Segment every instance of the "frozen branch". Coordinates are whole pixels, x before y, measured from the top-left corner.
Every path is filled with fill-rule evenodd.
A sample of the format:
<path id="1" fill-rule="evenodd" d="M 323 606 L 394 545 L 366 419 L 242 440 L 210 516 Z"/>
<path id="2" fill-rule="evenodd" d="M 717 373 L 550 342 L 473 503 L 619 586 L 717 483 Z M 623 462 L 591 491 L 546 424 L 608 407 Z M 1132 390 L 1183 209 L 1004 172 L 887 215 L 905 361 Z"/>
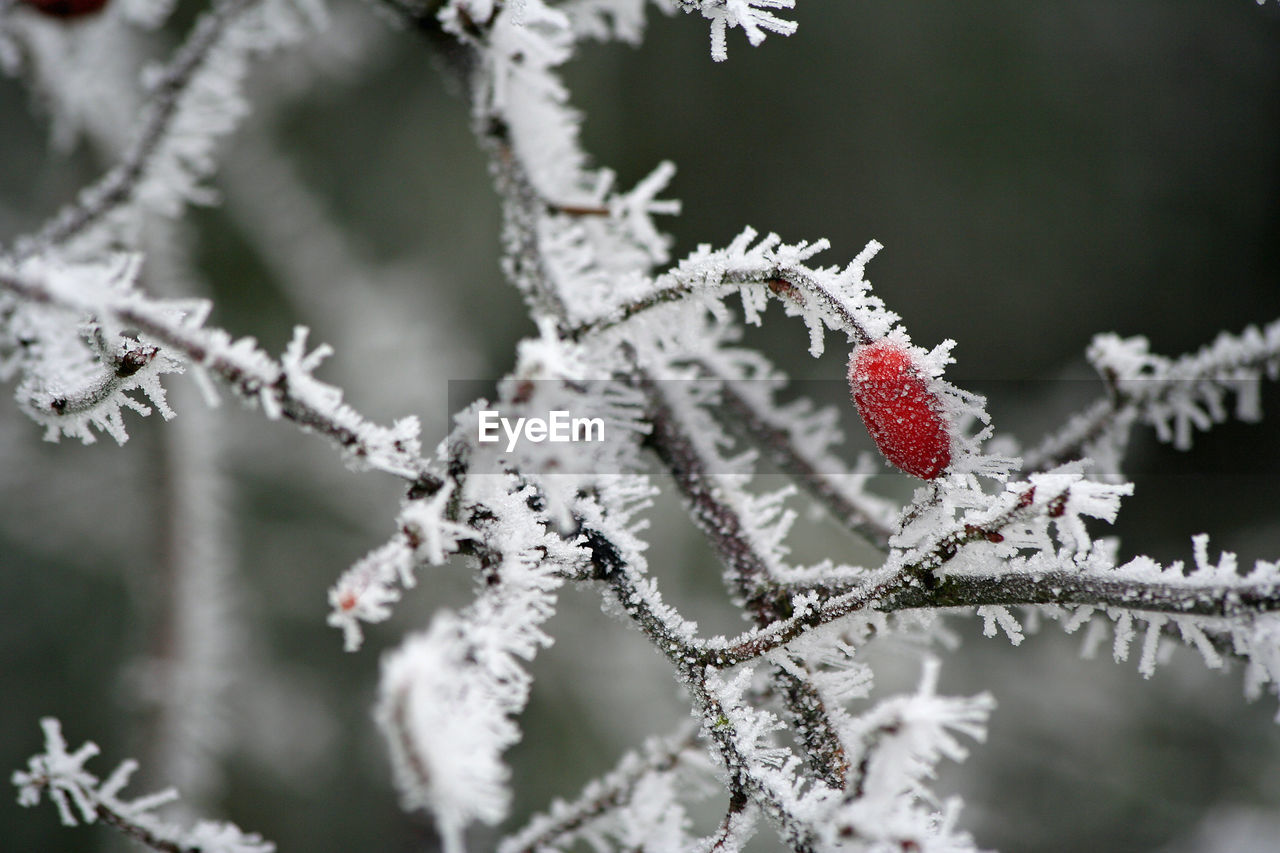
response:
<path id="1" fill-rule="evenodd" d="M 169 62 L 149 83 L 151 94 L 135 138 L 117 165 L 84 191 L 34 235 L 17 245 L 17 256 L 25 257 L 59 246 L 85 233 L 119 208 L 138 200 L 172 216 L 185 201 L 205 199 L 196 185 L 213 167 L 210 150 L 214 139 L 229 132 L 246 110 L 230 94 L 236 92 L 245 73 L 247 56 L 299 36 L 300 24 L 288 18 L 298 14 L 274 0 L 222 0 L 198 20 L 189 37 Z M 247 20 L 250 11 L 261 11 L 261 20 Z"/>
<path id="2" fill-rule="evenodd" d="M 649 440 L 662 463 L 669 469 L 687 503 L 696 524 L 702 529 L 726 566 L 726 581 L 759 626 L 764 627 L 791 613 L 791 602 L 773 581 L 774 574 L 737 509 L 721 498 L 724 491 L 733 488 L 726 482 L 716 482 L 707 465 L 714 449 L 701 446 L 679 413 L 652 380 L 642 376 L 640 384 L 648 396 L 653 429 Z M 825 779 L 835 787 L 841 786 L 847 765 L 843 748 L 818 689 L 808 679 L 801 664 L 793 671 L 778 666 L 773 676 L 779 692 L 784 695 L 809 756 Z"/>
<path id="3" fill-rule="evenodd" d="M 868 343 L 884 336 L 898 319 L 871 291 L 864 277 L 865 267 L 882 246 L 873 240 L 845 269 L 808 267 L 804 262 L 830 246 L 825 239 L 811 243 L 785 244 L 773 233 L 755 243 L 758 233 L 747 227 L 726 249 L 714 251 L 703 245 L 671 271 L 656 279 L 647 293 L 586 322 L 566 330 L 567 336 L 575 340 L 610 331 L 657 307 L 701 294 L 721 295 L 733 288 L 741 293 L 748 323 L 757 323 L 768 295 L 781 301 L 788 314 L 801 316 L 810 330 L 812 355 L 822 354 L 823 325 L 845 332 L 854 343 Z"/>
<path id="4" fill-rule="evenodd" d="M 674 0 L 677 6 L 687 13 L 697 12 L 710 21 L 711 31 L 711 57 L 718 62 L 727 59 L 726 33 L 729 28 L 740 27 L 752 46 L 758 46 L 766 37 L 766 30 L 782 35 L 790 35 L 798 29 L 795 22 L 779 18 L 768 9 L 794 9 L 795 0 Z"/>
<path id="5" fill-rule="evenodd" d="M 716 410 L 727 425 L 740 430 L 759 446 L 782 471 L 792 476 L 824 506 L 834 519 L 882 550 L 887 550 L 892 531 L 891 524 L 896 511 L 888 502 L 865 493 L 850 481 L 859 475 L 848 470 L 838 458 L 827 452 L 827 444 L 840 440 L 830 417 L 835 411 L 825 410 L 816 414 L 791 407 L 784 411 L 772 400 L 772 389 L 756 387 L 768 381 L 753 377 L 737 382 L 704 361 L 700 365 L 707 374 L 721 381 L 720 391 L 721 407 Z"/>
<path id="6" fill-rule="evenodd" d="M 713 673 L 695 693 L 702 708 L 705 735 L 716 745 L 727 770 L 731 789 L 743 792 L 774 822 L 784 843 L 796 853 L 815 853 L 818 838 L 813 825 L 798 813 L 795 786 L 796 762 L 789 750 L 769 745 L 772 734 L 782 726 L 771 713 L 753 708 L 741 699 L 752 673 L 745 668 L 736 679 L 726 682 Z M 814 780 L 807 794 L 819 797 L 829 794 L 831 789 L 820 780 Z"/>
<path id="7" fill-rule="evenodd" d="M 122 338 L 113 348 L 95 328 L 87 341 L 100 367 L 75 386 L 48 382 L 29 375 L 16 392 L 20 408 L 36 422 L 46 427 L 45 440 L 56 440 L 63 434 L 81 439 L 87 445 L 95 440 L 90 428 L 97 427 L 123 444 L 128 438 L 121 409 L 128 408 L 143 416 L 149 415 L 152 409 L 129 394 L 140 390 L 166 421 L 174 417 L 159 379 L 163 375 L 183 372 L 182 365 L 155 346 L 134 339 Z"/>
<path id="8" fill-rule="evenodd" d="M 521 737 L 513 718 L 526 704 L 532 680 L 523 665 L 552 640 L 541 628 L 554 612 L 558 587 L 583 558 L 578 549 L 547 530 L 546 514 L 530 506 L 537 493 L 502 477 L 490 477 L 480 498 L 489 518 L 479 529 L 481 572 L 487 582 L 478 598 L 461 614 L 439 613 L 428 629 L 412 635 L 383 661 L 377 716 L 390 750 L 397 787 L 405 809 L 426 809 L 434 815 L 446 852 L 459 853 L 466 825 L 477 820 L 493 825 L 505 816 L 510 796 L 503 753 Z"/>
<path id="9" fill-rule="evenodd" d="M 311 374 L 328 350 L 305 353 L 305 330 L 299 329 L 282 361 L 273 360 L 250 339 L 233 340 L 227 332 L 202 325 L 203 315 L 184 303 L 167 303 L 149 299 L 135 292 L 121 294 L 86 294 L 52 274 L 17 274 L 0 271 L 0 288 L 33 304 L 95 317 L 101 323 L 134 330 L 221 380 L 230 390 L 247 402 L 260 405 L 269 418 L 288 418 L 307 431 L 321 434 L 341 449 L 354 466 L 386 471 L 402 478 L 424 493 L 434 493 L 443 481 L 428 470 L 428 464 L 419 454 L 417 419 L 407 418 L 386 429 L 370 422 L 341 400 L 341 392 L 314 379 Z"/>
<path id="10" fill-rule="evenodd" d="M 982 400 L 942 381 L 953 341 L 923 351 L 870 288 L 865 268 L 880 247 L 874 240 L 843 269 L 811 265 L 827 241 L 790 243 L 746 229 L 721 250 L 704 245 L 674 266 L 654 217 L 679 210 L 664 194 L 676 168 L 664 161 L 630 190 L 616 190 L 614 173 L 590 166 L 560 69 L 584 37 L 637 38 L 643 22 L 641 0 L 381 0 L 425 36 L 465 85 L 478 142 L 488 155 L 503 214 L 503 271 L 523 298 L 538 335 L 522 342 L 495 398 L 462 410 L 436 457 L 423 458 L 415 418 L 381 428 L 345 404 L 340 390 L 315 378 L 330 348 L 309 349 L 303 327 L 278 358 L 205 322 L 208 305 L 152 299 L 134 287 L 141 256 L 107 256 L 155 219 L 204 199 L 214 145 L 245 113 L 241 87 L 250 55 L 296 37 L 305 18 L 282 0 L 216 0 L 152 84 L 136 136 L 115 167 L 0 263 L 3 372 L 22 375 L 21 404 L 54 435 L 90 436 L 93 425 L 123 440 L 122 408 L 144 409 L 138 390 L 168 417 L 160 375 L 184 369 L 219 381 L 241 400 L 328 438 L 355 467 L 387 471 L 410 485 L 388 541 L 355 563 L 331 588 L 329 620 L 353 651 L 427 567 L 459 558 L 475 571 L 476 597 L 458 612 L 442 611 L 383 658 L 376 710 L 402 806 L 434 818 L 446 853 L 461 853 L 469 826 L 503 821 L 513 796 L 506 754 L 521 736 L 518 720 L 531 696 L 530 662 L 553 640 L 546 630 L 565 583 L 593 584 L 669 663 L 701 724 L 700 733 L 647 744 L 568 803 L 559 801 L 502 842 L 501 853 L 527 853 L 585 845 L 633 850 L 740 851 L 763 813 L 790 850 L 974 851 L 973 840 L 955 828 L 956 807 L 928 791 L 936 765 L 983 737 L 992 698 L 937 696 L 938 664 L 927 660 L 918 689 L 874 701 L 863 646 L 876 634 L 941 636 L 914 613 L 976 608 L 987 634 L 1024 639 L 1016 606 L 1062 621 L 1067 632 L 1087 625 L 1090 649 L 1110 635 L 1117 660 L 1138 648 L 1139 672 L 1153 673 L 1163 641 L 1178 637 L 1217 667 L 1228 653 L 1245 660 L 1248 691 L 1280 687 L 1280 564 L 1260 562 L 1242 575 L 1230 553 L 1209 564 L 1207 538 L 1195 538 L 1193 570 L 1140 557 L 1118 565 L 1116 546 L 1089 530 L 1113 519 L 1130 486 L 1086 479 L 1084 457 L 1117 456 L 1132 422 L 1145 422 L 1178 446 L 1228 414 L 1256 419 L 1259 378 L 1280 374 L 1280 321 L 1175 360 L 1151 355 L 1144 340 L 1098 337 L 1090 352 L 1111 393 L 1031 454 L 1029 475 L 1015 483 L 1014 460 L 984 453 L 990 422 Z M 902 358 L 883 415 L 909 425 L 936 416 L 928 481 L 903 508 L 862 493 L 836 453 L 836 412 L 779 401 L 785 378 L 751 350 L 735 348 L 744 324 L 762 324 L 770 298 L 806 324 L 814 357 L 832 329 L 864 353 L 876 343 Z M 203 823 L 183 834 L 149 814 L 169 793 L 125 802 L 116 797 L 133 768 L 129 762 L 103 783 L 83 768 L 96 746 L 69 753 L 55 721 L 45 720 L 46 751 L 13 777 L 25 806 L 48 794 L 67 823 L 104 821 L 164 853 L 265 853 L 272 846 L 235 828 Z M 721 562 L 730 597 L 754 625 L 736 636 L 707 638 L 662 596 L 645 560 L 640 513 L 654 494 L 645 449 L 671 478 Z M 238 217 L 287 279 L 364 278 L 357 256 L 295 178 L 268 184 L 250 170 L 231 178 L 246 190 Z M 877 566 L 791 565 L 792 487 L 759 494 L 756 451 L 729 453 L 751 443 L 841 522 L 881 551 Z M 526 448 L 516 440 L 497 450 L 483 431 L 491 406 L 522 422 L 551 400 L 593 413 L 624 438 L 606 447 Z M 794 0 L 671 0 L 664 5 L 709 19 L 714 59 L 726 58 L 726 31 L 738 26 L 752 44 L 796 28 L 777 14 Z M 681 785 L 702 750 L 721 761 L 728 812 L 710 836 L 691 840 Z M 330 245 L 304 259 L 287 248 L 302 235 Z M 190 524 L 207 493 L 195 489 L 178 515 Z M 264 173 L 288 167 L 268 149 Z M 866 414 L 854 357 L 854 402 Z M 740 319 L 724 302 L 733 293 L 742 301 Z"/>
<path id="11" fill-rule="evenodd" d="M 1088 355 L 1106 383 L 1109 395 L 1095 402 L 1026 455 L 1026 470 L 1038 471 L 1087 456 L 1118 465 L 1134 421 L 1152 425 L 1161 441 L 1172 443 L 1180 451 L 1190 447 L 1193 428 L 1204 430 L 1229 418 L 1225 402 L 1229 394 L 1235 396 L 1235 417 L 1246 422 L 1260 420 L 1259 385 L 1262 378 L 1280 379 L 1280 319 L 1261 328 L 1251 327 L 1239 335 L 1224 334 L 1197 352 L 1174 359 L 1151 354 L 1145 337 L 1122 339 L 1112 335 L 1097 336 Z"/>
<path id="12" fill-rule="evenodd" d="M 670 778 L 683 762 L 701 763 L 702 748 L 690 733 L 649 741 L 642 752 L 628 752 L 612 771 L 588 784 L 572 802 L 555 801 L 547 812 L 536 815 L 521 829 L 507 836 L 498 846 L 497 853 L 536 853 L 563 848 L 580 838 L 594 839 L 609 834 L 615 813 L 632 803 L 639 794 L 654 795 L 648 781 L 662 779 L 665 785 L 671 785 Z"/>
<path id="13" fill-rule="evenodd" d="M 755 659 L 787 645 L 810 630 L 855 613 L 873 611 L 886 613 L 909 609 L 1027 605 L 1082 606 L 1108 610 L 1208 618 L 1244 626 L 1259 615 L 1280 610 L 1280 564 L 1260 561 L 1250 576 L 1234 577 L 1218 574 L 1184 577 L 1180 562 L 1163 569 L 1144 556 L 1119 566 L 1100 564 L 1083 573 L 1080 566 L 1056 570 L 1051 560 L 1031 558 L 1007 571 L 987 573 L 965 571 L 947 575 L 937 571 L 959 553 L 946 544 L 924 561 L 892 570 L 883 570 L 853 589 L 830 596 L 808 611 L 710 647 L 707 653 L 707 664 L 722 668 L 735 666 Z"/>
<path id="14" fill-rule="evenodd" d="M 480 534 L 471 526 L 451 519 L 449 515 L 455 480 L 446 480 L 443 486 L 429 497 L 409 498 L 399 516 L 397 532 L 386 544 L 368 554 L 345 572 L 330 590 L 329 600 L 332 610 L 327 623 L 343 630 L 345 647 L 349 652 L 358 649 L 362 641 L 361 623 L 381 622 L 390 617 L 390 605 L 400 598 L 400 590 L 416 586 L 415 569 L 421 564 L 439 565 L 466 540 L 479 538 Z"/>
<path id="15" fill-rule="evenodd" d="M 203 821 L 185 830 L 164 822 L 154 814 L 154 810 L 178 798 L 177 792 L 172 789 L 124 801 L 118 796 L 138 767 L 135 761 L 124 761 L 106 780 L 100 780 L 83 765 L 100 751 L 94 743 L 88 741 L 72 754 L 68 752 L 59 721 L 53 718 L 43 718 L 41 723 L 45 736 L 45 752 L 29 759 L 27 771 L 15 771 L 11 779 L 19 791 L 18 802 L 27 808 L 38 804 L 42 796 L 47 795 L 57 807 L 62 823 L 67 826 L 100 821 L 113 827 L 134 840 L 162 853 L 273 853 L 275 846 L 255 834 L 244 833 L 232 824 Z"/>

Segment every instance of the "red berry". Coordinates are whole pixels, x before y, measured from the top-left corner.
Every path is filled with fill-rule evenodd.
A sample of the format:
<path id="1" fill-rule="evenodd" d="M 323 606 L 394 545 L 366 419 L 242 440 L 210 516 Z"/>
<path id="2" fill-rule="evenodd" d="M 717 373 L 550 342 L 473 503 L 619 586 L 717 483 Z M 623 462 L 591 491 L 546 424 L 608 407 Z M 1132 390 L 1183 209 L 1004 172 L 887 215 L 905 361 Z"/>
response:
<path id="1" fill-rule="evenodd" d="M 941 402 L 929 389 L 925 379 L 904 347 L 892 341 L 882 340 L 875 343 L 855 347 L 850 359 L 848 376 L 855 404 L 868 431 L 887 460 L 905 472 L 923 479 L 935 479 L 951 463 L 951 439 L 949 426 L 943 415 Z"/>
<path id="2" fill-rule="evenodd" d="M 99 12 L 107 4 L 108 0 L 19 0 L 37 11 L 52 17 L 65 18 L 75 18 Z"/>

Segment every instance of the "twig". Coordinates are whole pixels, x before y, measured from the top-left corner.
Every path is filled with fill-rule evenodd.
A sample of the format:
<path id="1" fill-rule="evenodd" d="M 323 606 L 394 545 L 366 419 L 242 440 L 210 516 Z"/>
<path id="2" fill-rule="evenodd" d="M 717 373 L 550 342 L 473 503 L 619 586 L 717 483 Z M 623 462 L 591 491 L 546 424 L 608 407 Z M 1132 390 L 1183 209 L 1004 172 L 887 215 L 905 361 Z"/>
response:
<path id="1" fill-rule="evenodd" d="M 444 482 L 428 469 L 428 463 L 389 429 L 376 426 L 345 404 L 334 407 L 319 406 L 291 387 L 286 368 L 259 349 L 232 344 L 230 336 L 221 329 L 188 325 L 170 319 L 160 305 L 137 296 L 88 306 L 53 290 L 41 282 L 0 273 L 0 288 L 29 301 L 75 311 L 108 313 L 113 323 L 139 331 L 216 376 L 246 402 L 273 402 L 282 417 L 325 437 L 355 459 L 362 460 L 405 479 L 416 492 L 425 495 L 434 494 Z"/>
<path id="2" fill-rule="evenodd" d="M 262 0 L 223 0 L 199 21 L 186 41 L 156 80 L 154 91 L 137 137 L 120 162 L 95 183 L 84 190 L 75 201 L 65 207 L 33 236 L 19 243 L 16 253 L 18 257 L 27 257 L 47 247 L 64 243 L 85 231 L 115 209 L 131 200 L 138 185 L 147 173 L 152 157 L 166 138 L 189 86 L 234 20 Z"/>
<path id="3" fill-rule="evenodd" d="M 704 460 L 695 447 L 677 413 L 667 402 L 654 381 L 642 372 L 638 383 L 648 396 L 653 430 L 648 438 L 659 458 L 672 475 L 690 507 L 694 520 L 711 542 L 727 568 L 726 577 L 761 628 L 791 614 L 789 595 L 772 582 L 766 563 L 747 537 L 743 522 L 735 510 L 722 501 Z M 847 766 L 844 749 L 819 692 L 809 679 L 778 667 L 774 671 L 774 680 L 787 705 L 810 760 L 826 782 L 836 788 L 842 787 Z"/>
<path id="4" fill-rule="evenodd" d="M 1046 437 L 1038 447 L 1025 455 L 1024 470 L 1029 473 L 1043 471 L 1085 455 L 1111 431 L 1127 432 L 1136 418 L 1144 415 L 1149 421 L 1157 408 L 1168 408 L 1181 396 L 1185 405 L 1198 405 L 1204 399 L 1193 396 L 1196 391 L 1205 391 L 1205 386 L 1234 387 L 1239 394 L 1247 383 L 1256 383 L 1264 372 L 1274 380 L 1280 371 L 1280 319 L 1262 328 L 1251 327 L 1239 336 L 1221 335 L 1218 340 L 1196 352 L 1173 359 L 1148 356 L 1148 369 L 1133 376 L 1118 376 L 1107 365 L 1100 368 L 1107 385 L 1107 394 L 1085 407 L 1059 432 Z M 1219 421 L 1223 419 L 1215 410 L 1219 405 L 1210 405 L 1204 421 Z"/>
<path id="5" fill-rule="evenodd" d="M 820 502 L 836 520 L 883 552 L 888 552 L 888 541 L 893 532 L 889 527 L 876 518 L 873 510 L 858 504 L 857 497 L 841 488 L 838 481 L 820 464 L 817 456 L 798 444 L 783 420 L 754 404 L 734 388 L 734 383 L 704 361 L 699 366 L 709 374 L 721 380 L 720 396 L 724 411 L 716 414 L 722 414 L 726 424 L 744 433 L 767 453 L 773 462 L 786 473 L 790 474 Z"/>
<path id="6" fill-rule="evenodd" d="M 565 329 L 563 333 L 569 339 L 579 341 L 616 328 L 651 309 L 685 299 L 696 294 L 713 292 L 718 289 L 746 286 L 761 286 L 781 300 L 803 305 L 806 297 L 814 299 L 856 343 L 870 343 L 873 339 L 862 323 L 849 309 L 844 302 L 805 267 L 801 265 L 766 264 L 746 269 L 727 269 L 716 280 L 708 281 L 703 278 L 696 282 L 682 280 L 677 272 L 671 272 L 659 279 L 654 289 L 643 297 L 622 304 L 607 314 Z"/>
<path id="7" fill-rule="evenodd" d="M 567 804 L 559 803 L 547 814 L 535 816 L 520 830 L 509 835 L 498 847 L 498 853 L 536 853 L 568 842 L 585 826 L 612 810 L 626 805 L 634 795 L 636 785 L 648 775 L 670 773 L 694 750 L 699 750 L 697 736 L 686 734 L 649 747 L 643 757 L 630 752 L 619 765 L 604 777 L 587 785 L 577 800 Z"/>

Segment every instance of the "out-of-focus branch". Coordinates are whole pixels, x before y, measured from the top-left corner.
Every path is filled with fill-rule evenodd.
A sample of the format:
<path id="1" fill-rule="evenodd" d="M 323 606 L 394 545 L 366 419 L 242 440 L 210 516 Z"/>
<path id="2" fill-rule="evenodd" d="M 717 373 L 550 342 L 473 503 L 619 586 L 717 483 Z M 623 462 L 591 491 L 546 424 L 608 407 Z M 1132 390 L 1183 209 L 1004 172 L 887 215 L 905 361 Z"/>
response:
<path id="1" fill-rule="evenodd" d="M 42 280 L 0 272 L 0 289 L 32 302 L 73 311 L 94 314 L 117 325 L 136 330 L 212 374 L 246 402 L 261 404 L 269 417 L 283 417 L 332 441 L 355 463 L 392 473 L 406 480 L 421 494 L 433 494 L 444 482 L 428 469 L 428 462 L 417 453 L 416 423 L 401 422 L 394 428 L 379 427 L 342 402 L 340 391 L 320 384 L 308 375 L 313 357 L 275 361 L 248 339 L 234 341 L 226 331 L 174 320 L 172 308 L 140 296 L 95 299 L 90 303 L 54 289 Z"/>
<path id="2" fill-rule="evenodd" d="M 134 141 L 117 164 L 99 180 L 82 191 L 76 201 L 65 207 L 33 236 L 20 242 L 16 249 L 19 256 L 28 256 L 51 246 L 65 243 L 100 221 L 109 213 L 132 199 L 139 185 L 150 169 L 154 155 L 168 136 L 191 84 L 221 41 L 228 28 L 237 18 L 263 0 L 222 0 L 199 21 L 184 44 L 154 81 L 152 95 Z"/>
<path id="3" fill-rule="evenodd" d="M 738 391 L 732 381 L 715 371 L 712 366 L 702 362 L 699 367 L 722 381 L 720 393 L 722 408 L 716 413 L 723 416 L 726 424 L 743 432 L 767 453 L 770 459 L 786 473 L 790 474 L 822 504 L 835 520 L 883 551 L 888 551 L 888 541 L 893 532 L 884 520 L 886 513 L 867 496 L 842 487 L 841 478 L 851 475 L 844 471 L 832 472 L 811 449 L 798 442 L 784 420 Z"/>
<path id="4" fill-rule="evenodd" d="M 255 834 L 243 832 L 232 824 L 202 821 L 186 831 L 156 818 L 154 810 L 177 799 L 178 793 L 172 789 L 124 801 L 118 796 L 138 767 L 135 761 L 123 761 L 108 778 L 101 780 L 83 765 L 100 752 L 96 744 L 88 741 L 73 753 L 69 753 L 57 718 L 44 718 L 41 722 L 45 735 L 45 751 L 29 759 L 27 770 L 13 773 L 13 784 L 19 788 L 18 803 L 29 807 L 37 804 L 46 795 L 57 807 L 62 823 L 67 826 L 100 821 L 112 826 L 127 836 L 161 853 L 274 853 L 276 847 Z"/>
<path id="5" fill-rule="evenodd" d="M 497 848 L 498 853 L 534 853 L 568 844 L 586 827 L 604 815 L 627 804 L 635 794 L 637 785 L 647 776 L 670 773 L 693 755 L 703 752 L 695 735 L 686 734 L 649 743 L 643 754 L 628 753 L 614 770 L 587 785 L 577 799 L 568 803 L 556 803 L 549 812 L 537 815 L 522 828 L 506 837 Z"/>
<path id="6" fill-rule="evenodd" d="M 1243 420 L 1258 420 L 1257 384 L 1264 375 L 1273 380 L 1280 377 L 1280 319 L 1261 328 L 1251 327 L 1238 336 L 1225 334 L 1199 351 L 1172 359 L 1148 354 L 1144 338 L 1123 340 L 1110 336 L 1100 336 L 1089 351 L 1107 386 L 1107 395 L 1084 408 L 1058 432 L 1044 438 L 1039 447 L 1025 454 L 1024 471 L 1042 471 L 1091 454 L 1106 444 L 1121 446 L 1135 420 L 1155 425 L 1161 440 L 1172 441 L 1179 450 L 1189 447 L 1192 426 L 1204 430 L 1228 417 L 1223 400 L 1230 391 L 1236 395 L 1237 416 Z"/>
<path id="7" fill-rule="evenodd" d="M 697 450 L 677 412 L 666 400 L 654 381 L 642 373 L 640 384 L 648 396 L 653 427 L 649 440 L 658 456 L 672 475 L 689 505 L 695 522 L 703 531 L 727 567 L 726 578 L 761 628 L 791 614 L 791 601 L 772 581 L 764 558 L 756 551 L 737 512 L 720 498 L 719 491 L 703 457 Z M 788 671 L 779 667 L 774 672 L 775 683 L 786 700 L 810 759 L 827 783 L 837 788 L 842 787 L 847 765 L 844 749 L 820 694 L 810 680 L 800 673 Z"/>

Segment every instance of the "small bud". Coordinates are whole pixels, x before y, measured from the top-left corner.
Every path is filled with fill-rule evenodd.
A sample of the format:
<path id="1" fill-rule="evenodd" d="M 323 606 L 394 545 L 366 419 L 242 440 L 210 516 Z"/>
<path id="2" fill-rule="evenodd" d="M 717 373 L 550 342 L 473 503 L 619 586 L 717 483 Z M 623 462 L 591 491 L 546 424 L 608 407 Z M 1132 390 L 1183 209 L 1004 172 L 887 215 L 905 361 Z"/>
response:
<path id="1" fill-rule="evenodd" d="M 880 451 L 890 463 L 907 473 L 928 480 L 938 477 L 951 462 L 951 434 L 939 399 L 931 391 L 908 351 L 896 342 L 882 339 L 876 343 L 856 346 L 850 359 L 848 376 L 853 398 L 862 419 Z"/>

